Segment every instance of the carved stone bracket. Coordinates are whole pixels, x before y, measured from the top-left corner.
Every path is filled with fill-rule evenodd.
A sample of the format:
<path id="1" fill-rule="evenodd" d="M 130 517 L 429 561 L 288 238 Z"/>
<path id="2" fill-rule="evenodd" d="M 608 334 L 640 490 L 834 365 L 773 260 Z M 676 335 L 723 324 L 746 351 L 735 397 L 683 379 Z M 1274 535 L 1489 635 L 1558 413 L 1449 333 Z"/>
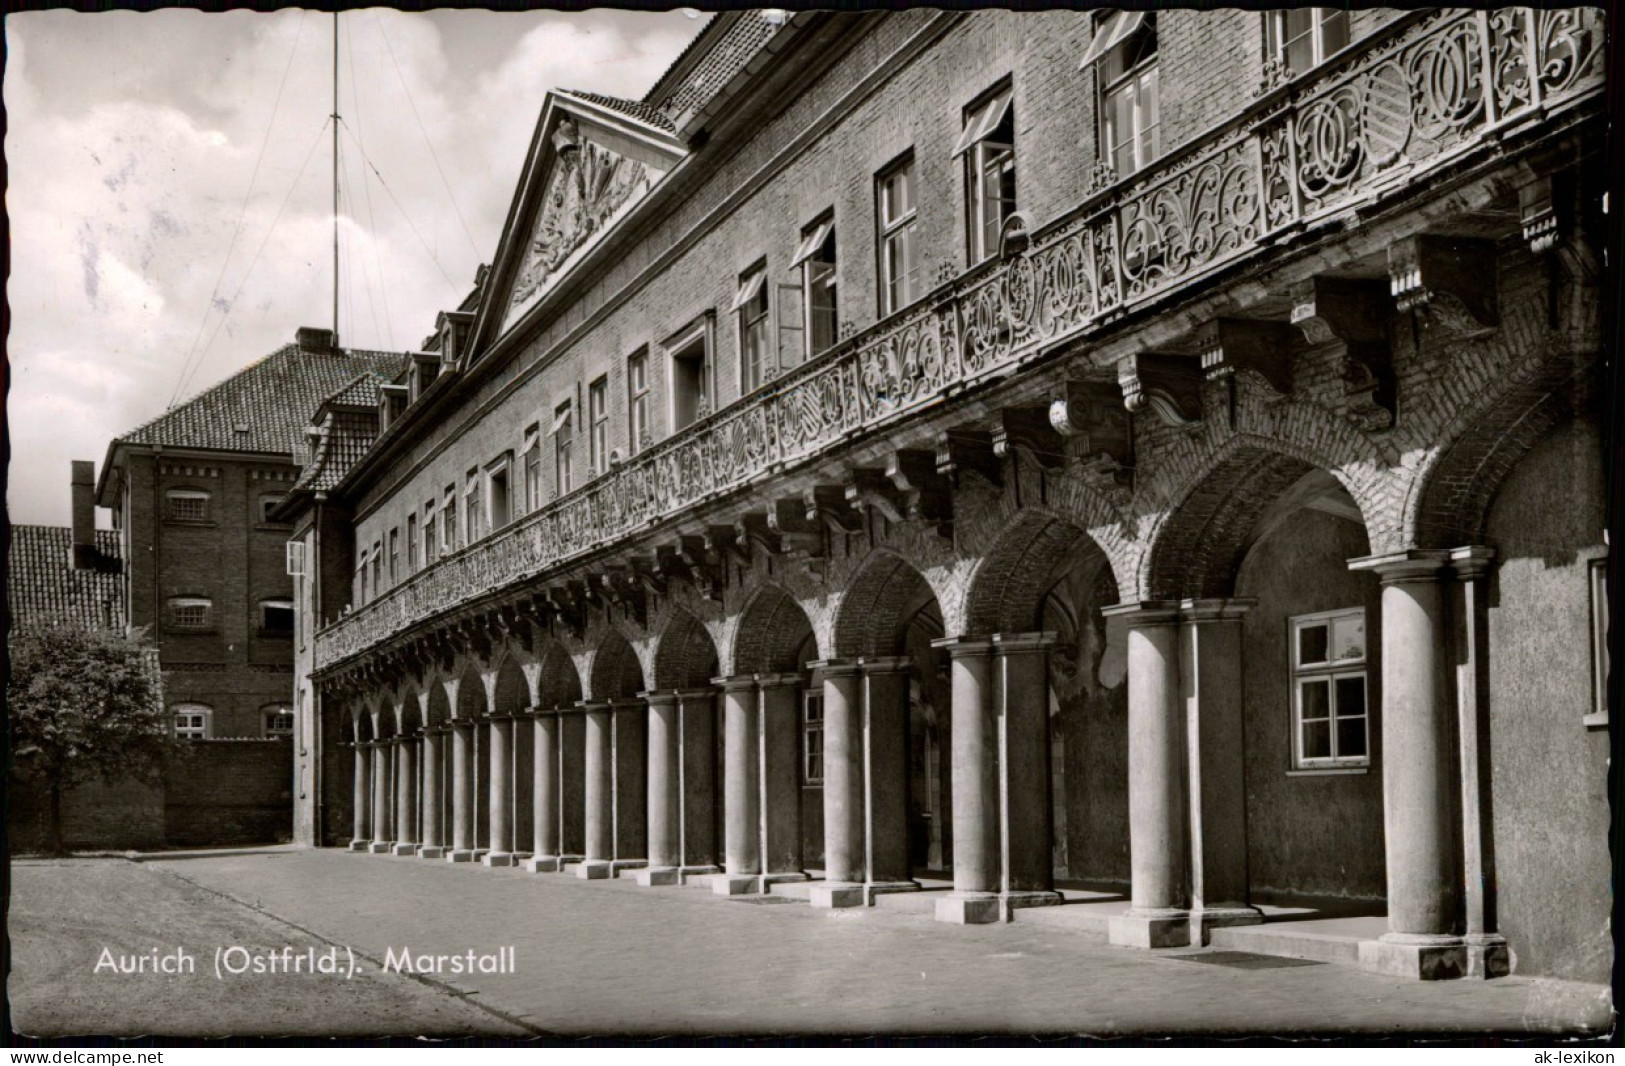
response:
<path id="1" fill-rule="evenodd" d="M 1190 357 L 1156 353 L 1138 353 L 1121 360 L 1117 365 L 1119 387 L 1125 409 L 1131 413 L 1148 410 L 1171 428 L 1188 428 L 1199 425 L 1202 419 L 1201 392 L 1202 373 L 1196 363 Z"/>
<path id="2" fill-rule="evenodd" d="M 1388 256 L 1391 292 L 1400 311 L 1424 310 L 1430 323 L 1462 339 L 1484 336 L 1499 327 L 1499 315 L 1494 242 L 1488 240 L 1421 234 L 1402 239 L 1389 247 Z"/>
<path id="3" fill-rule="evenodd" d="M 656 557 L 648 555 L 633 555 L 628 560 L 630 569 L 645 590 L 656 595 L 664 595 L 668 588 L 667 580 Z"/>
<path id="4" fill-rule="evenodd" d="M 1396 411 L 1396 386 L 1390 337 L 1390 306 L 1387 293 L 1381 281 L 1316 277 L 1307 280 L 1293 293 L 1292 323 L 1300 328 L 1311 345 L 1343 344 L 1344 413 L 1350 420 L 1369 432 L 1393 427 Z"/>
<path id="5" fill-rule="evenodd" d="M 1559 212 L 1567 214 L 1565 198 L 1554 194 L 1555 178 L 1551 175 L 1540 175 L 1520 188 L 1519 193 L 1522 236 L 1529 243 L 1531 251 L 1537 255 L 1552 249 L 1558 243 L 1560 231 L 1568 228 L 1569 219 L 1560 219 Z"/>
<path id="6" fill-rule="evenodd" d="M 703 536 L 706 551 L 720 561 L 730 556 L 743 565 L 749 566 L 751 558 L 750 543 L 737 522 L 735 525 L 714 525 L 708 526 Z"/>
<path id="7" fill-rule="evenodd" d="M 824 545 L 821 525 L 817 520 L 808 516 L 804 501 L 799 498 L 781 498 L 773 501 L 768 510 L 766 518 L 767 527 L 778 537 L 781 554 L 797 553 L 810 557 L 823 555 Z"/>
<path id="8" fill-rule="evenodd" d="M 849 501 L 844 487 L 837 485 L 815 485 L 804 490 L 802 498 L 805 516 L 808 521 L 822 521 L 833 531 L 844 534 L 859 532 L 863 527 L 863 516 Z"/>
<path id="9" fill-rule="evenodd" d="M 1001 410 L 999 420 L 992 433 L 993 451 L 1000 457 L 1008 456 L 1012 449 L 1018 449 L 1032 458 L 1041 468 L 1051 471 L 1059 471 L 1065 463 L 1065 443 L 1051 423 L 1048 409 L 1040 407 L 1008 407 Z"/>
<path id="10" fill-rule="evenodd" d="M 596 583 L 606 602 L 613 607 L 618 607 L 641 627 L 647 625 L 646 594 L 641 582 L 635 573 L 621 567 L 610 567 L 597 576 Z"/>
<path id="11" fill-rule="evenodd" d="M 720 600 L 725 575 L 722 557 L 707 547 L 705 538 L 696 536 L 681 536 L 675 550 L 676 557 L 686 568 L 690 579 L 699 593 L 706 599 Z"/>
<path id="12" fill-rule="evenodd" d="M 1116 381 L 1070 380 L 1064 384 L 1063 394 L 1052 401 L 1049 410 L 1049 423 L 1062 437 L 1070 439 L 1075 450 L 1086 456 L 1107 458 L 1122 466 L 1133 465 L 1131 423 L 1124 404 L 1121 386 Z"/>
<path id="13" fill-rule="evenodd" d="M 869 468 L 856 468 L 851 473 L 852 483 L 845 488 L 848 501 L 855 505 L 876 508 L 888 521 L 901 523 L 907 519 L 907 504 L 902 493 L 886 475 L 885 471 Z"/>
<path id="14" fill-rule="evenodd" d="M 1302 346 L 1297 331 L 1290 324 L 1276 321 L 1233 318 L 1218 318 L 1206 322 L 1199 331 L 1197 340 L 1203 372 L 1209 380 L 1230 376 L 1240 370 L 1252 370 L 1264 378 L 1274 390 L 1284 396 L 1292 391 L 1292 361 L 1295 351 Z"/>
<path id="15" fill-rule="evenodd" d="M 585 633 L 587 618 L 587 607 L 584 596 L 579 593 L 575 587 L 576 583 L 568 583 L 564 585 L 549 587 L 544 595 L 553 616 L 564 630 L 577 640 L 581 640 Z"/>
<path id="16" fill-rule="evenodd" d="M 953 516 L 952 486 L 937 470 L 935 452 L 909 449 L 896 451 L 887 462 L 886 476 L 902 494 L 908 516 L 919 519 L 934 527 L 938 534 L 950 539 Z"/>
<path id="17" fill-rule="evenodd" d="M 976 473 L 996 487 L 1003 487 L 1002 461 L 994 449 L 992 435 L 988 432 L 963 429 L 951 429 L 939 441 L 936 454 L 937 472 L 948 479 L 957 488 L 961 474 L 967 471 Z"/>

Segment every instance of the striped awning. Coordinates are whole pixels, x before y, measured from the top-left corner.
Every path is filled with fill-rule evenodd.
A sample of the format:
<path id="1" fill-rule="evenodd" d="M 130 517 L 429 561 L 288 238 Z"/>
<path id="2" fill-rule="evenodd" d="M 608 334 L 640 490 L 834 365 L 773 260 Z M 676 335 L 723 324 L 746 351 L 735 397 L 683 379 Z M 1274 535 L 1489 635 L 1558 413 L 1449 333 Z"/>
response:
<path id="1" fill-rule="evenodd" d="M 999 126 L 1011 106 L 1012 90 L 1007 88 L 1000 93 L 986 101 L 968 116 L 961 136 L 954 149 L 954 154 L 959 155 L 986 138 Z"/>
<path id="2" fill-rule="evenodd" d="M 1146 13 L 1142 11 L 1119 11 L 1112 15 L 1095 34 L 1080 64 L 1080 69 L 1087 68 L 1132 35 L 1143 25 Z"/>

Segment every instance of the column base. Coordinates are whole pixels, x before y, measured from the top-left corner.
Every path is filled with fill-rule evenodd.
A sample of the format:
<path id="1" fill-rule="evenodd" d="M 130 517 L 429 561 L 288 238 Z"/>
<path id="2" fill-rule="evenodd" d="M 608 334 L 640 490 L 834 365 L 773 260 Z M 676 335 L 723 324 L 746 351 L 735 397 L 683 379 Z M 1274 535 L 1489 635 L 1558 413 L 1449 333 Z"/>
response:
<path id="1" fill-rule="evenodd" d="M 637 871 L 646 868 L 648 864 L 646 859 L 622 859 L 610 861 L 611 877 L 620 877 L 623 871 Z"/>
<path id="2" fill-rule="evenodd" d="M 574 873 L 578 879 L 592 880 L 597 879 L 609 879 L 613 872 L 613 864 L 606 860 L 586 860 L 575 866 Z"/>
<path id="3" fill-rule="evenodd" d="M 797 883 L 811 880 L 810 876 L 802 871 L 784 871 L 761 875 L 761 879 L 765 886 L 780 883 Z"/>
<path id="4" fill-rule="evenodd" d="M 453 849 L 445 853 L 444 860 L 451 863 L 471 863 L 477 861 L 478 853 L 470 849 Z"/>
<path id="5" fill-rule="evenodd" d="M 1361 968 L 1376 973 L 1415 980 L 1443 980 L 1460 978 L 1468 973 L 1468 949 L 1461 936 L 1389 933 L 1373 941 L 1362 941 L 1359 945 L 1359 960 Z"/>
<path id="6" fill-rule="evenodd" d="M 902 881 L 868 882 L 862 885 L 867 906 L 874 906 L 876 896 L 883 894 L 888 894 L 919 891 L 920 887 L 918 883 L 909 880 Z"/>
<path id="7" fill-rule="evenodd" d="M 704 877 L 709 877 L 720 872 L 720 868 L 715 865 L 702 864 L 698 865 L 682 865 L 677 867 L 678 877 L 678 884 L 685 885 L 693 878 Z"/>
<path id="8" fill-rule="evenodd" d="M 647 866 L 634 872 L 632 878 L 638 886 L 647 887 L 675 886 L 680 883 L 680 872 L 678 867 L 672 866 Z"/>
<path id="9" fill-rule="evenodd" d="M 1194 946 L 1205 946 L 1211 941 L 1211 930 L 1221 927 L 1262 924 L 1264 915 L 1257 909 L 1247 905 L 1236 904 L 1194 908 L 1189 912 L 1190 928 L 1190 944 Z"/>
<path id="10" fill-rule="evenodd" d="M 999 922 L 1003 916 L 998 895 L 994 893 L 974 892 L 954 892 L 948 896 L 937 900 L 934 907 L 934 920 L 952 924 L 989 924 Z"/>
<path id="11" fill-rule="evenodd" d="M 825 882 L 814 885 L 810 890 L 809 901 L 811 906 L 820 909 L 835 909 L 867 906 L 863 883 L 853 882 Z"/>
<path id="12" fill-rule="evenodd" d="M 504 868 L 518 865 L 518 858 L 515 854 L 510 852 L 493 851 L 485 854 L 481 860 L 483 865 L 490 868 Z"/>
<path id="13" fill-rule="evenodd" d="M 564 859 L 559 856 L 552 856 L 538 855 L 525 860 L 521 864 L 523 868 L 532 873 L 555 873 L 563 871 Z"/>
<path id="14" fill-rule="evenodd" d="M 359 839 L 351 841 L 348 845 L 346 850 L 355 853 L 365 853 L 370 851 L 370 840 L 362 840 Z"/>
<path id="15" fill-rule="evenodd" d="M 1464 938 L 1467 952 L 1467 976 L 1484 979 L 1508 976 L 1511 972 L 1510 950 L 1505 938 L 1498 934 L 1470 934 Z"/>
<path id="16" fill-rule="evenodd" d="M 420 845 L 413 843 L 398 843 L 393 846 L 392 854 L 396 856 L 402 856 L 409 857 L 415 855 Z"/>
<path id="17" fill-rule="evenodd" d="M 761 890 L 761 874 L 717 874 L 711 877 L 710 883 L 713 894 L 727 896 L 759 894 Z"/>
<path id="18" fill-rule="evenodd" d="M 444 846 L 438 845 L 423 845 L 418 848 L 417 856 L 424 859 L 442 859 L 446 855 L 447 850 Z"/>
<path id="19" fill-rule="evenodd" d="M 1173 909 L 1131 910 L 1127 914 L 1109 917 L 1108 940 L 1111 945 L 1145 949 L 1188 946 L 1191 942 L 1189 917 L 1186 911 Z"/>
<path id="20" fill-rule="evenodd" d="M 368 851 L 373 854 L 389 854 L 393 846 L 393 842 L 387 841 L 374 841 L 368 846 Z"/>

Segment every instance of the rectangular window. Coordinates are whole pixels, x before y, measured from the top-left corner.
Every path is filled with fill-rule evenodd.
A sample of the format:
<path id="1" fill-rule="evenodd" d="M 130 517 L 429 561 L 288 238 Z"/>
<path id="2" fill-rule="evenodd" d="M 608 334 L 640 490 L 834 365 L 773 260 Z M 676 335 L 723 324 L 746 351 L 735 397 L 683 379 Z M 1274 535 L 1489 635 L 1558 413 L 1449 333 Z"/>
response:
<path id="1" fill-rule="evenodd" d="M 179 709 L 174 712 L 175 734 L 177 738 L 192 740 L 197 739 L 206 739 L 208 735 L 208 712 L 200 710 Z"/>
<path id="2" fill-rule="evenodd" d="M 1365 615 L 1362 607 L 1296 617 L 1290 620 L 1293 719 L 1294 723 L 1294 767 L 1300 769 L 1369 766 Z"/>
<path id="3" fill-rule="evenodd" d="M 190 490 L 171 490 L 166 493 L 166 516 L 168 520 L 179 522 L 203 522 L 208 520 L 210 494 L 204 491 Z"/>
<path id="4" fill-rule="evenodd" d="M 382 570 L 383 564 L 382 542 L 375 542 L 371 551 L 371 580 L 374 596 L 381 594 L 383 590 L 382 585 L 383 574 Z"/>
<path id="5" fill-rule="evenodd" d="M 1160 152 L 1159 113 L 1158 47 L 1154 12 L 1118 12 L 1105 21 L 1096 32 L 1096 42 L 1104 46 L 1098 52 L 1092 43 L 1090 55 L 1096 55 L 1100 102 L 1102 149 L 1121 179 L 1147 166 Z"/>
<path id="6" fill-rule="evenodd" d="M 1265 13 L 1265 22 L 1267 55 L 1281 64 L 1290 75 L 1303 74 L 1348 45 L 1350 34 L 1348 10 L 1336 8 L 1296 8 Z"/>
<path id="7" fill-rule="evenodd" d="M 305 569 L 305 541 L 288 541 L 285 548 L 285 570 L 287 575 L 296 577 L 303 576 Z"/>
<path id="8" fill-rule="evenodd" d="M 882 316 L 890 315 L 913 301 L 919 294 L 918 266 L 914 237 L 916 214 L 914 161 L 912 156 L 887 170 L 877 179 L 878 219 L 878 246 L 880 257 L 880 303 Z"/>
<path id="9" fill-rule="evenodd" d="M 292 737 L 294 730 L 294 717 L 291 708 L 267 709 L 263 715 L 264 726 L 262 734 L 266 737 Z"/>
<path id="10" fill-rule="evenodd" d="M 478 468 L 471 468 L 465 473 L 464 503 L 464 544 L 473 544 L 482 534 L 480 520 L 483 509 L 480 505 L 480 478 Z"/>
<path id="11" fill-rule="evenodd" d="M 418 519 L 416 513 L 407 517 L 406 529 L 407 565 L 409 573 L 415 572 L 418 566 L 419 547 Z"/>
<path id="12" fill-rule="evenodd" d="M 1589 565 L 1594 703 L 1592 713 L 1586 717 L 1585 724 L 1589 726 L 1606 726 L 1608 722 L 1608 686 L 1610 662 L 1609 650 L 1609 627 L 1610 623 L 1607 581 L 1607 559 L 1595 559 Z"/>
<path id="13" fill-rule="evenodd" d="M 573 435 L 571 403 L 567 401 L 556 407 L 552 431 L 555 445 L 555 495 L 562 496 L 569 493 L 573 487 L 573 465 L 572 461 Z"/>
<path id="14" fill-rule="evenodd" d="M 260 629 L 263 634 L 286 635 L 294 631 L 294 608 L 291 600 L 268 600 L 261 603 Z"/>
<path id="15" fill-rule="evenodd" d="M 388 574 L 392 583 L 398 580 L 399 570 L 399 528 L 392 528 L 388 535 Z"/>
<path id="16" fill-rule="evenodd" d="M 768 341 L 769 313 L 765 266 L 758 266 L 741 275 L 733 308 L 738 313 L 740 354 L 740 389 L 742 394 L 754 391 L 773 375 L 773 369 L 769 364 Z"/>
<path id="17" fill-rule="evenodd" d="M 169 601 L 169 624 L 171 628 L 179 630 L 204 630 L 210 628 L 212 602 L 207 598 L 187 597 L 179 597 Z"/>
<path id="18" fill-rule="evenodd" d="M 641 350 L 629 357 L 627 366 L 628 376 L 629 453 L 635 454 L 653 442 L 648 413 L 649 401 L 648 359 L 646 350 Z"/>
<path id="19" fill-rule="evenodd" d="M 601 475 L 608 470 L 608 413 L 607 404 L 608 382 L 607 376 L 601 376 L 588 385 L 589 445 L 589 459 L 592 475 Z"/>
<path id="20" fill-rule="evenodd" d="M 538 423 L 533 423 L 525 429 L 522 448 L 525 507 L 530 511 L 536 510 L 542 504 L 540 474 L 540 435 Z"/>
<path id="21" fill-rule="evenodd" d="M 357 569 L 355 581 L 355 602 L 358 607 L 366 604 L 368 587 L 367 582 L 367 560 L 364 552 Z"/>
<path id="22" fill-rule="evenodd" d="M 684 332 L 674 343 L 669 344 L 672 417 L 673 430 L 680 430 L 711 413 L 712 373 L 710 350 L 710 332 L 708 324 L 702 323 Z"/>
<path id="23" fill-rule="evenodd" d="M 802 241 L 792 265 L 802 269 L 803 306 L 805 311 L 806 358 L 811 358 L 833 346 L 837 338 L 837 270 L 835 230 L 832 217 L 815 224 L 803 232 Z"/>
<path id="24" fill-rule="evenodd" d="M 1016 208 L 1016 187 L 1012 90 L 1008 86 L 965 110 L 963 132 L 955 150 L 964 160 L 968 260 L 974 265 L 997 253 L 1004 223 Z"/>
<path id="25" fill-rule="evenodd" d="M 814 688 L 806 691 L 803 698 L 803 784 L 808 785 L 822 785 L 824 777 L 824 742 L 823 693 L 821 688 Z"/>
<path id="26" fill-rule="evenodd" d="M 444 490 L 441 512 L 441 551 L 448 555 L 455 551 L 457 543 L 457 505 L 454 485 L 447 485 Z"/>
<path id="27" fill-rule="evenodd" d="M 435 504 L 432 499 L 426 502 L 424 509 L 424 520 L 422 532 L 423 544 L 423 558 L 425 566 L 433 563 L 437 557 L 438 542 Z"/>
<path id="28" fill-rule="evenodd" d="M 486 468 L 486 499 L 488 512 L 486 518 L 489 530 L 495 532 L 503 528 L 512 520 L 511 494 L 509 484 L 510 472 L 510 454 L 505 454 L 500 459 Z"/>

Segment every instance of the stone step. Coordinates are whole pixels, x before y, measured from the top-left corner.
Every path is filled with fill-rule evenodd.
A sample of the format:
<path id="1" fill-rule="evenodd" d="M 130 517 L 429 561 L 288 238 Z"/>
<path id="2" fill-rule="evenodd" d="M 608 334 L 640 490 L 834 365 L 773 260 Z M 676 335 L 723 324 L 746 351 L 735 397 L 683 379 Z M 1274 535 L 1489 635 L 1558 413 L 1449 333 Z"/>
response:
<path id="1" fill-rule="evenodd" d="M 1378 939 L 1388 927 L 1384 917 L 1355 917 L 1304 921 L 1268 922 L 1259 925 L 1222 927 L 1212 930 L 1209 946 L 1260 954 L 1304 959 L 1354 966 L 1359 965 L 1359 945 L 1362 941 Z"/>
<path id="2" fill-rule="evenodd" d="M 1127 907 L 1126 902 L 1119 905 L 1107 904 L 1063 904 L 1054 906 L 1018 908 L 1013 912 L 1013 921 L 1025 925 L 1039 925 L 1076 934 L 1090 941 L 1104 943 L 1108 940 L 1110 918 L 1125 911 Z"/>

